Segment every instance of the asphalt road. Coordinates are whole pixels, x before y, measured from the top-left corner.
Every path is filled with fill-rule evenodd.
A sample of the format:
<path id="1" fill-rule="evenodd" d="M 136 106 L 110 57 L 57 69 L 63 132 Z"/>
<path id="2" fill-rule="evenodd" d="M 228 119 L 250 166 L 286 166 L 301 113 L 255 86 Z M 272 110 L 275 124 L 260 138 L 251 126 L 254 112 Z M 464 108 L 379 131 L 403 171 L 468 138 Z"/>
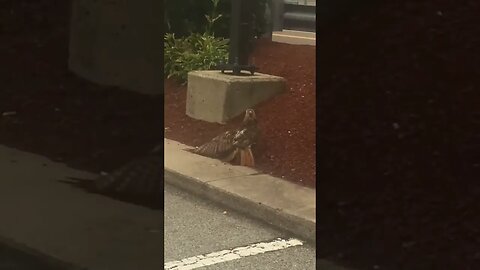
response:
<path id="1" fill-rule="evenodd" d="M 0 270 L 39 270 L 72 269 L 63 263 L 59 263 L 51 258 L 93 269 L 160 269 L 163 262 L 161 254 L 161 213 L 94 194 L 88 194 L 80 189 L 58 182 L 66 177 L 91 178 L 90 174 L 69 168 L 40 156 L 10 148 L 0 146 L 0 198 L 4 201 L 0 206 Z M 314 247 L 266 225 L 230 211 L 167 185 L 165 189 L 164 253 L 167 270 L 201 269 L 206 270 L 268 269 L 303 270 L 315 269 L 315 251 Z M 338 270 L 343 269 L 317 260 L 317 269 L 328 270 Z M 184 265 L 175 267 L 168 264 L 179 260 Z M 203 267 L 192 267 L 198 263 L 209 264 Z"/>
<path id="2" fill-rule="evenodd" d="M 260 243 L 259 246 L 274 246 L 273 242 L 278 238 L 289 240 L 292 236 L 278 231 L 261 223 L 223 208 L 171 186 L 165 185 L 165 257 L 166 269 L 195 269 L 188 268 L 186 263 L 181 266 L 168 268 L 169 263 L 186 259 L 198 261 L 202 257 L 192 258 L 193 257 L 218 252 L 222 254 L 231 254 L 235 248 L 247 250 L 247 255 L 228 261 L 221 261 L 229 256 L 217 256 L 217 262 L 208 266 L 200 267 L 200 269 L 209 270 L 265 269 L 306 270 L 315 269 L 315 247 L 306 243 L 300 245 L 283 248 L 273 251 L 258 254 L 257 249 L 248 246 Z"/>

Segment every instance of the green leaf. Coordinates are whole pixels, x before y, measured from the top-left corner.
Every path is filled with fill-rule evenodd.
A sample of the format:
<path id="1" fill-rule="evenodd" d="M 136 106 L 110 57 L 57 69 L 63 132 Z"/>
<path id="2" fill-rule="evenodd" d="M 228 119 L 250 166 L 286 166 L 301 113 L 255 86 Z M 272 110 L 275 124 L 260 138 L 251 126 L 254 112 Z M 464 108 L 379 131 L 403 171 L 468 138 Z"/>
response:
<path id="1" fill-rule="evenodd" d="M 167 78 L 175 78 L 181 81 L 187 81 L 188 72 L 194 70 L 207 70 L 221 62 L 226 62 L 228 58 L 228 39 L 216 38 L 212 35 L 206 33 L 200 34 L 196 33 L 183 38 L 176 38 L 172 35 L 165 35 L 165 58 L 164 68 Z"/>

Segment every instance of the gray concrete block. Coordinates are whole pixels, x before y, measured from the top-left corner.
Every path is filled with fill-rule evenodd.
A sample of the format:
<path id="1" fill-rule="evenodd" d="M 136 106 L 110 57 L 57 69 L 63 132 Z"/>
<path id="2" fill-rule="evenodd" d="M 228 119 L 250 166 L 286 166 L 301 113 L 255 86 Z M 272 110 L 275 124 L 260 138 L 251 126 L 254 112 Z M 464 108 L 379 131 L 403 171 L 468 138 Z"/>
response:
<path id="1" fill-rule="evenodd" d="M 163 25 L 161 13 L 161 1 L 155 0 L 136 1 L 132 0 L 116 0 L 106 1 L 84 0 L 74 0 L 72 6 L 69 49 L 69 68 L 78 75 L 88 80 L 99 84 L 115 86 L 147 94 L 158 94 L 163 93 L 163 76 L 162 72 L 163 58 L 162 31 Z"/>
<path id="2" fill-rule="evenodd" d="M 186 107 L 186 114 L 192 118 L 210 122 L 225 123 L 229 120 L 243 113 L 247 108 L 251 108 L 258 104 L 271 98 L 285 90 L 285 79 L 281 77 L 259 73 L 252 76 L 234 76 L 227 73 L 223 74 L 219 71 L 193 71 L 188 74 L 188 85 Z"/>

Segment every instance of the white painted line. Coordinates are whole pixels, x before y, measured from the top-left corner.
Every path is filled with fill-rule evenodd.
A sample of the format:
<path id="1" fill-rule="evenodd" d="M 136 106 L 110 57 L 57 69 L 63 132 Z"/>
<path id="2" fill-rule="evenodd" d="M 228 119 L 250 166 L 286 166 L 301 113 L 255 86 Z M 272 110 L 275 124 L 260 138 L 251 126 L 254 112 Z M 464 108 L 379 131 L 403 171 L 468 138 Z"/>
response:
<path id="1" fill-rule="evenodd" d="M 284 249 L 295 246 L 303 245 L 303 242 L 297 239 L 292 239 L 286 240 L 279 238 L 278 239 L 270 242 L 262 242 L 242 247 L 238 247 L 233 249 L 225 250 L 183 259 L 179 261 L 168 262 L 164 264 L 164 269 L 173 270 L 186 270 L 195 269 L 206 266 L 239 259 L 246 257 Z"/>

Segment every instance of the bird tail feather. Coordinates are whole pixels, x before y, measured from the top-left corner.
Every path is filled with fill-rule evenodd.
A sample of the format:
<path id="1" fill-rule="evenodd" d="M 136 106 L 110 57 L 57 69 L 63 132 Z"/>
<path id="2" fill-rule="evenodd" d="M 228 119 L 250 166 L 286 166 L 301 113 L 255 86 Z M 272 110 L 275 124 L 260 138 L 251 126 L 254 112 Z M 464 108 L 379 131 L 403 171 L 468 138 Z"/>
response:
<path id="1" fill-rule="evenodd" d="M 253 154 L 250 147 L 246 148 L 248 149 L 242 149 L 240 153 L 240 165 L 245 166 L 251 167 L 255 167 L 255 162 Z"/>

